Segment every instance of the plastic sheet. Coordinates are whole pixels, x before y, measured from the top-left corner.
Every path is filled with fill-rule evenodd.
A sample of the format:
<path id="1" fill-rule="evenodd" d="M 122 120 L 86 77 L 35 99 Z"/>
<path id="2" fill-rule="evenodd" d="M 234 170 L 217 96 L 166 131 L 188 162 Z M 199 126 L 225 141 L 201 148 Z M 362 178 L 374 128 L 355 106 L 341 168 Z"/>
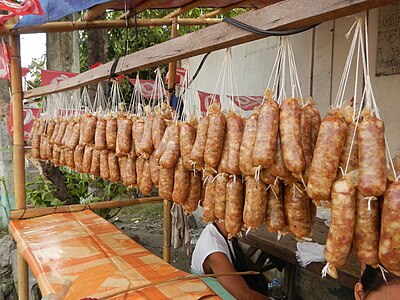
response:
<path id="1" fill-rule="evenodd" d="M 199 299 L 206 296 L 212 296 L 206 299 L 221 299 L 200 280 L 192 280 L 178 281 L 145 288 L 140 290 L 127 292 L 129 289 L 146 284 L 183 276 L 188 274 L 173 267 L 131 239 L 107 221 L 90 210 L 80 212 L 57 214 L 31 219 L 10 221 L 10 230 L 24 256 L 38 281 L 43 296 L 53 293 L 58 293 L 66 279 L 72 280 L 72 284 L 64 299 L 81 299 L 86 297 L 108 299 Z"/>

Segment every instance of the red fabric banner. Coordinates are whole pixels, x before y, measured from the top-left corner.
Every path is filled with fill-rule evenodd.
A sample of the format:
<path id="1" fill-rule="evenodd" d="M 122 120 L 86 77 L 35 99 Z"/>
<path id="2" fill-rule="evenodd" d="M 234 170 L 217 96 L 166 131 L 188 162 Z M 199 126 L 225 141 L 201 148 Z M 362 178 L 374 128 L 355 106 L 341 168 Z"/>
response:
<path id="1" fill-rule="evenodd" d="M 48 85 L 53 83 L 57 83 L 66 79 L 73 77 L 77 75 L 77 73 L 65 72 L 61 71 L 49 70 L 42 70 L 41 73 L 42 78 L 41 85 L 42 86 Z"/>
<path id="2" fill-rule="evenodd" d="M 153 91 L 155 88 L 155 81 L 151 80 L 141 80 L 140 78 L 141 93 L 144 98 L 149 99 L 156 99 L 161 95 L 165 96 L 166 92 L 166 90 L 164 88 L 160 91 L 156 91 L 158 90 Z M 130 82 L 134 85 L 138 84 L 137 83 L 137 79 L 129 79 Z"/>
<path id="3" fill-rule="evenodd" d="M 24 139 L 27 140 L 29 139 L 29 134 L 32 128 L 34 122 L 34 118 L 38 118 L 40 114 L 40 109 L 38 108 L 25 108 L 23 109 L 24 127 Z M 13 136 L 13 119 L 12 108 L 12 104 L 10 101 L 10 111 L 8 125 L 8 130 L 11 136 Z"/>
<path id="4" fill-rule="evenodd" d="M 186 69 L 177 67 L 176 72 L 175 83 L 178 85 L 182 86 L 184 85 L 184 81 L 185 77 Z M 165 83 L 168 84 L 169 73 L 167 72 L 165 79 Z"/>
<path id="5" fill-rule="evenodd" d="M 0 14 L 0 25 L 1 25 L 8 20 L 17 15 L 21 16 L 31 14 L 40 15 L 44 14 L 39 0 L 23 0 L 21 4 L 15 2 L 10 0 L 0 0 L 0 10 L 5 10 L 9 12 L 8 14 L 4 15 Z"/>
<path id="6" fill-rule="evenodd" d="M 220 104 L 220 95 L 210 93 L 201 91 L 198 91 L 199 98 L 200 102 L 200 110 L 202 115 L 205 115 L 208 107 L 211 103 L 213 101 Z"/>
<path id="7" fill-rule="evenodd" d="M 22 67 L 22 77 L 26 77 L 26 75 L 31 71 L 29 70 L 31 69 Z"/>
<path id="8" fill-rule="evenodd" d="M 227 96 L 230 100 L 234 102 L 236 106 L 240 108 L 245 111 L 250 111 L 261 104 L 263 99 L 263 96 Z"/>
<path id="9" fill-rule="evenodd" d="M 10 51 L 8 46 L 4 41 L 4 39 L 2 39 L 0 45 L 0 79 L 3 79 L 10 80 Z"/>

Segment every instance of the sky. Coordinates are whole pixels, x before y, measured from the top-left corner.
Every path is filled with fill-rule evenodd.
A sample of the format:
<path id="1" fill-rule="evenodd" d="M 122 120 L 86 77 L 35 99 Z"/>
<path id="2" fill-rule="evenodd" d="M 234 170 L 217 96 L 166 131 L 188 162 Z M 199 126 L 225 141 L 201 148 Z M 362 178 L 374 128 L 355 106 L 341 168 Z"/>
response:
<path id="1" fill-rule="evenodd" d="M 21 35 L 21 61 L 22 67 L 27 67 L 31 62 L 33 58 L 40 58 L 46 51 L 46 33 L 38 33 L 36 34 L 25 34 Z"/>

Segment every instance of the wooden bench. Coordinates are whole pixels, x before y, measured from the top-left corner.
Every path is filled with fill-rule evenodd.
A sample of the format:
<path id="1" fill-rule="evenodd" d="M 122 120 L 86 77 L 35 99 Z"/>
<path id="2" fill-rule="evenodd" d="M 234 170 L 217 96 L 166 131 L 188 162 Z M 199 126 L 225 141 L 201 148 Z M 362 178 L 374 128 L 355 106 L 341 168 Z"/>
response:
<path id="1" fill-rule="evenodd" d="M 170 265 L 131 239 L 113 225 L 90 210 L 85 211 L 54 214 L 41 217 L 23 220 L 15 220 L 10 222 L 10 232 L 16 241 L 20 252 L 28 263 L 36 277 L 43 296 L 59 292 L 66 279 L 71 280 L 72 284 L 65 298 L 73 300 L 88 298 L 107 299 L 220 299 L 204 282 L 198 279 L 169 282 L 135 290 L 135 287 L 180 277 L 188 274 Z"/>
<path id="2" fill-rule="evenodd" d="M 286 262 L 285 273 L 285 277 L 286 291 L 288 295 L 288 299 L 295 299 L 293 293 L 294 289 L 296 269 L 300 267 L 296 259 L 297 243 L 293 235 L 282 236 L 278 242 L 276 233 L 270 234 L 263 225 L 259 229 L 250 231 L 247 235 L 243 234 L 241 241 L 251 246 L 251 249 L 257 248 L 263 251 L 267 256 L 270 255 Z M 360 275 L 360 265 L 353 252 L 352 253 L 345 268 L 339 269 L 338 270 L 339 279 L 334 279 L 328 276 L 326 277 L 348 288 L 353 289 L 355 283 L 357 282 Z M 321 220 L 317 219 L 312 229 L 312 236 L 313 242 L 317 242 L 320 244 L 325 244 L 328 229 Z M 310 271 L 321 276 L 321 271 L 325 264 L 323 263 L 312 263 L 307 266 L 306 270 Z"/>

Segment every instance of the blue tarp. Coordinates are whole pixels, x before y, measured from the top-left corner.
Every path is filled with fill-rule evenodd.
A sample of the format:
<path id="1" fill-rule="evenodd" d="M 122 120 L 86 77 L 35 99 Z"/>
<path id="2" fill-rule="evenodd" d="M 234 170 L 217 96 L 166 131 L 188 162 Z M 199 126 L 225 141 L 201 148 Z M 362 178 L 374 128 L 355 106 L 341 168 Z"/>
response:
<path id="1" fill-rule="evenodd" d="M 43 15 L 29 15 L 22 17 L 20 21 L 16 24 L 14 28 L 18 28 L 35 25 L 40 25 L 49 22 L 54 21 L 66 16 L 102 3 L 110 1 L 108 0 L 39 0 L 43 10 Z"/>

